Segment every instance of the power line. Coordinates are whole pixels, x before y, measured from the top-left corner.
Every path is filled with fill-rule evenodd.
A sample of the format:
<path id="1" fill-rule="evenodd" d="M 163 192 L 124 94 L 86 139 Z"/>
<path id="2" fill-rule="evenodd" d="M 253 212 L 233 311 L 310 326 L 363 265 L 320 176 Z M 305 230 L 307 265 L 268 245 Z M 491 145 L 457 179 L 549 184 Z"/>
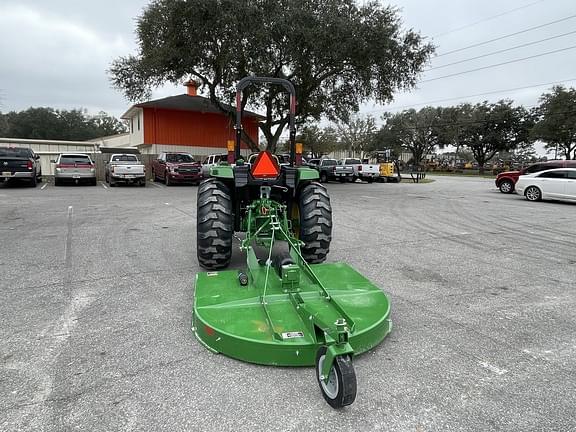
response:
<path id="1" fill-rule="evenodd" d="M 461 75 L 491 68 L 514 63 L 534 58 L 540 57 L 557 53 L 569 50 L 576 48 L 576 45 L 571 46 L 534 55 L 508 61 L 490 65 L 468 70 L 433 78 L 420 81 L 422 83 L 430 82 L 442 79 Z"/>
<path id="2" fill-rule="evenodd" d="M 387 111 L 393 109 L 395 110 L 400 109 L 404 109 L 419 106 L 450 101 L 455 100 L 469 98 L 509 92 L 552 85 L 564 83 L 574 81 L 576 81 L 576 77 L 571 79 L 569 79 L 538 84 L 513 88 L 498 90 L 475 94 L 455 97 L 432 100 L 420 103 L 413 104 L 379 109 L 365 112 L 369 113 Z"/>
<path id="3" fill-rule="evenodd" d="M 433 122 L 429 124 L 421 125 L 404 125 L 403 128 L 412 130 L 427 129 L 432 127 L 455 126 L 462 126 L 478 124 L 487 124 L 496 120 L 464 120 L 453 122 Z M 548 116 L 559 116 L 567 114 L 576 114 L 576 109 L 571 109 L 569 110 L 561 111 L 553 113 L 548 113 Z M 529 108 L 534 107 L 539 105 L 530 105 L 522 107 Z"/>
<path id="4" fill-rule="evenodd" d="M 480 20 L 454 29 L 432 36 L 432 38 L 436 38 L 462 30 L 493 19 L 527 8 L 542 2 L 544 0 L 538 0 L 533 2 L 526 5 L 522 6 L 494 15 Z"/>
<path id="5" fill-rule="evenodd" d="M 517 49 L 533 45 L 539 43 L 551 40 L 569 35 L 576 33 L 576 29 L 575 31 L 573 31 L 553 36 L 535 41 L 496 51 L 481 55 L 458 61 L 438 66 L 433 67 L 425 70 L 424 72 L 443 68 L 486 57 L 498 54 Z"/>
<path id="6" fill-rule="evenodd" d="M 441 57 L 447 55 L 465 50 L 476 47 L 488 44 L 489 43 L 507 38 L 541 28 L 548 26 L 571 19 L 576 18 L 576 14 L 553 21 L 547 23 L 532 27 L 516 32 L 505 35 L 485 41 L 477 43 L 457 49 L 453 50 L 437 55 L 435 58 Z"/>

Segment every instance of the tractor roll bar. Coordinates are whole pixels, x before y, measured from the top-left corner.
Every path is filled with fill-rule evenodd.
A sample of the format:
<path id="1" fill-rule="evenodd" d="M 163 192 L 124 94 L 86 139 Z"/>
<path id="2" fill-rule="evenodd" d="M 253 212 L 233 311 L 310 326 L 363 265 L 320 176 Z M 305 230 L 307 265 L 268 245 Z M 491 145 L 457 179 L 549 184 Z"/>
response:
<path id="1" fill-rule="evenodd" d="M 290 96 L 289 132 L 290 150 L 290 166 L 294 166 L 295 158 L 295 141 L 296 137 L 295 122 L 296 98 L 295 86 L 288 80 L 280 78 L 250 76 L 242 79 L 236 86 L 236 123 L 235 128 L 236 132 L 235 155 L 235 160 L 240 159 L 240 148 L 242 127 L 241 118 L 242 118 L 241 97 L 242 91 L 251 84 L 260 83 L 269 83 L 283 86 Z"/>

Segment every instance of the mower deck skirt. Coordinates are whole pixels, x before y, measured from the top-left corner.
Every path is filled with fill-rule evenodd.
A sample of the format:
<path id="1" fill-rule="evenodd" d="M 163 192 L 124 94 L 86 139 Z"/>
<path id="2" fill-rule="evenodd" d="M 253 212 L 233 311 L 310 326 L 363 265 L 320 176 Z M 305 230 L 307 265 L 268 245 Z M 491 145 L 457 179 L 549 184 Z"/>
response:
<path id="1" fill-rule="evenodd" d="M 193 329 L 197 338 L 210 350 L 251 363 L 282 366 L 314 366 L 317 350 L 325 344 L 321 330 L 310 331 L 310 323 L 303 323 L 304 319 L 296 310 L 288 295 L 283 289 L 279 278 L 272 278 L 265 296 L 270 322 L 261 303 L 262 287 L 255 287 L 251 277 L 247 286 L 240 286 L 237 270 L 200 273 L 196 275 L 193 318 Z M 389 301 L 383 291 L 347 264 L 339 263 L 310 265 L 313 271 L 331 296 L 354 323 L 349 336 L 349 342 L 357 355 L 379 344 L 391 330 L 392 325 L 389 316 Z M 306 306 L 306 310 L 320 318 L 322 322 L 333 323 L 341 317 L 334 305 L 319 293 L 318 286 L 302 272 L 299 293 Z"/>

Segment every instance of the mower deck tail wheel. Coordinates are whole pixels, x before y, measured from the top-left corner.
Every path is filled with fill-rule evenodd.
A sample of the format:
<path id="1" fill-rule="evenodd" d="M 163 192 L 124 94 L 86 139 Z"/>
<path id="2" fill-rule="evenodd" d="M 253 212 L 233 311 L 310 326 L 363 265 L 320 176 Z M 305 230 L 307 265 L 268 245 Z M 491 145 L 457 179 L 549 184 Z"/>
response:
<path id="1" fill-rule="evenodd" d="M 232 203 L 228 186 L 212 177 L 204 181 L 199 185 L 197 203 L 197 255 L 199 263 L 202 267 L 211 270 L 222 269 L 229 265 L 232 253 L 232 239 L 234 230 L 232 210 Z"/>
<path id="2" fill-rule="evenodd" d="M 353 365 L 351 356 L 347 355 L 335 357 L 327 381 L 323 380 L 322 371 L 323 363 L 326 357 L 327 347 L 323 347 L 318 350 L 316 361 L 316 376 L 323 396 L 327 403 L 333 408 L 338 409 L 351 404 L 355 401 L 357 390 L 357 381 Z"/>
<path id="3" fill-rule="evenodd" d="M 299 197 L 299 209 L 300 222 L 299 239 L 303 241 L 304 245 L 301 249 L 302 256 L 309 264 L 315 264 L 324 262 L 328 254 L 331 240 L 332 226 L 332 213 L 329 195 L 325 188 L 318 183 L 313 182 L 303 188 Z"/>

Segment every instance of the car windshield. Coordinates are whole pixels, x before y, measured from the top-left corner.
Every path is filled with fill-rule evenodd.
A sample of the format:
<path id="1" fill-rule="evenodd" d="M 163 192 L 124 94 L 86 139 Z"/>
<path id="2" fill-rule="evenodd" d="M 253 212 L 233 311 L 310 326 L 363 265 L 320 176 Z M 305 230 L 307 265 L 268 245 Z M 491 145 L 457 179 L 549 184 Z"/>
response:
<path id="1" fill-rule="evenodd" d="M 138 162 L 138 160 L 136 156 L 132 155 L 115 155 L 114 157 L 113 155 L 112 161 L 135 162 Z"/>
<path id="2" fill-rule="evenodd" d="M 361 161 L 358 159 L 347 159 L 346 162 L 346 164 L 361 164 Z"/>
<path id="3" fill-rule="evenodd" d="M 190 163 L 194 162 L 194 160 L 192 156 L 188 154 L 167 154 L 166 157 L 167 162 L 176 163 Z"/>
<path id="4" fill-rule="evenodd" d="M 91 162 L 90 158 L 86 155 L 62 155 L 60 158 L 60 163 L 63 164 L 87 164 L 91 163 Z"/>
<path id="5" fill-rule="evenodd" d="M 32 155 L 30 149 L 24 148 L 0 148 L 0 157 L 31 157 Z"/>

